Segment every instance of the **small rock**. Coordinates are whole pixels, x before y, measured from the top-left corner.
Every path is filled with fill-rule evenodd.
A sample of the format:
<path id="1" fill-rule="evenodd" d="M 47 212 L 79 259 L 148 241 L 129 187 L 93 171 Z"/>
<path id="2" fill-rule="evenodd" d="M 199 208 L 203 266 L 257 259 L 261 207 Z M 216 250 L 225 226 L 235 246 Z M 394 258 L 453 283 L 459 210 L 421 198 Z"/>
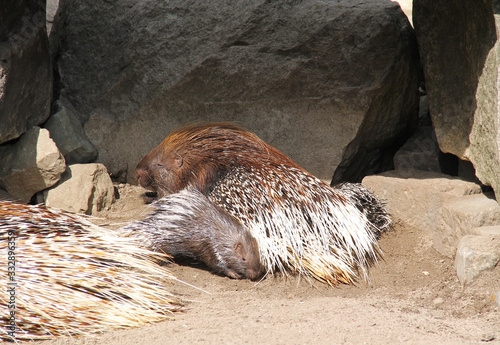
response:
<path id="1" fill-rule="evenodd" d="M 498 292 L 497 292 L 494 298 L 494 301 L 497 307 L 500 307 L 500 291 Z"/>
<path id="2" fill-rule="evenodd" d="M 47 0 L 46 3 L 46 18 L 47 24 L 46 22 L 47 30 L 47 34 L 50 35 L 55 16 L 59 7 L 59 0 Z"/>
<path id="3" fill-rule="evenodd" d="M 97 158 L 98 152 L 86 135 L 82 126 L 77 118 L 68 107 L 62 106 L 61 110 L 51 116 L 44 127 L 50 131 L 51 137 L 57 145 L 61 152 L 63 154 L 68 165 L 72 164 L 93 162 Z"/>
<path id="4" fill-rule="evenodd" d="M 434 306 L 435 305 L 442 304 L 444 302 L 443 298 L 439 297 L 437 299 L 436 297 L 433 301 Z"/>
<path id="5" fill-rule="evenodd" d="M 0 152 L 0 160 L 2 164 L 0 167 L 0 183 L 9 194 L 17 200 L 24 202 L 28 202 L 34 194 L 38 192 L 54 185 L 60 178 L 66 167 L 65 160 L 53 140 L 51 139 L 47 130 L 38 127 L 34 127 L 22 135 L 20 139 L 16 143 L 3 146 Z"/>
<path id="6" fill-rule="evenodd" d="M 495 340 L 495 336 L 490 334 L 484 334 L 481 339 L 482 342 L 489 342 Z"/>
<path id="7" fill-rule="evenodd" d="M 101 164 L 75 164 L 68 166 L 67 170 L 63 175 L 60 182 L 53 187 L 44 191 L 43 194 L 46 204 L 51 207 L 55 207 L 72 212 L 91 214 L 110 207 L 114 199 L 114 187 L 105 167 Z"/>
<path id="8" fill-rule="evenodd" d="M 473 234 L 473 229 L 479 227 L 500 224 L 500 207 L 496 201 L 491 195 L 485 194 L 476 194 L 457 198 L 444 202 L 436 218 L 437 227 L 434 233 L 433 244 L 435 249 L 443 255 L 450 257 L 454 256 L 459 240 L 465 235 Z"/>
<path id="9" fill-rule="evenodd" d="M 423 271 L 422 273 L 424 276 L 428 276 L 431 274 L 427 271 Z"/>
<path id="10" fill-rule="evenodd" d="M 460 241 L 456 255 L 455 262 L 455 266 L 459 280 L 463 286 L 470 282 L 484 271 L 495 268 L 500 261 L 500 237 L 490 236 L 492 235 L 486 236 L 468 235 L 463 237 Z"/>
<path id="11" fill-rule="evenodd" d="M 490 235 L 495 236 L 500 238 L 500 225 L 494 225 L 492 226 L 484 226 L 475 228 L 471 230 L 471 234 L 483 236 L 488 236 Z"/>
<path id="12" fill-rule="evenodd" d="M 430 126 L 433 124 L 432 123 L 430 119 L 429 108 L 428 95 L 424 95 L 419 97 L 419 124 L 422 126 Z M 422 92 L 422 89 L 418 91 Z"/>

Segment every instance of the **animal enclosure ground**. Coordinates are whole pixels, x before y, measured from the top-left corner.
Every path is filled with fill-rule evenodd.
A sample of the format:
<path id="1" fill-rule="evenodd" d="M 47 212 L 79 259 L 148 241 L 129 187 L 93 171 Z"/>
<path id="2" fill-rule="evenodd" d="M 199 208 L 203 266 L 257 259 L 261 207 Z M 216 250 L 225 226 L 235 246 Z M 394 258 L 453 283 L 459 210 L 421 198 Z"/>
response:
<path id="1" fill-rule="evenodd" d="M 362 281 L 355 286 L 341 286 L 332 288 L 318 282 L 311 283 L 297 277 L 272 277 L 256 283 L 246 280 L 235 280 L 214 275 L 199 267 L 171 265 L 171 269 L 178 278 L 207 292 L 177 283 L 170 289 L 189 301 L 185 312 L 177 314 L 175 320 L 150 325 L 140 328 L 109 332 L 91 337 L 77 338 L 63 338 L 39 343 L 44 345 L 67 344 L 114 344 L 119 345 L 144 344 L 389 344 L 500 344 L 500 312 L 490 297 L 500 290 L 500 267 L 484 274 L 472 284 L 463 288 L 456 277 L 452 259 L 441 256 L 432 249 L 430 235 L 403 226 L 397 221 L 394 228 L 380 239 L 380 245 L 385 255 L 379 266 L 372 269 L 371 284 Z M 119 188 L 121 197 L 109 212 L 103 213 L 97 223 L 114 225 L 127 220 L 144 216 L 147 209 L 139 198 L 142 189 L 122 184 Z"/>

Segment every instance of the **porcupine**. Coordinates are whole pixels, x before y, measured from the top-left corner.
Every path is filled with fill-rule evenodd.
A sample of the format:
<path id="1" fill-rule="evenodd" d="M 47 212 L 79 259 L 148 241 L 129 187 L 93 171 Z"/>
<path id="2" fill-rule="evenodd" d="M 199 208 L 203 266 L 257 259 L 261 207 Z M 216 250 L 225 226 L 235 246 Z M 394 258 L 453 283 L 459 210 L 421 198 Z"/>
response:
<path id="1" fill-rule="evenodd" d="M 120 236 L 116 231 L 96 226 L 83 217 L 40 205 L 29 205 L 8 201 L 0 201 L 0 252 L 6 255 L 0 269 L 2 278 L 0 282 L 0 318 L 5 325 L 11 325 L 11 312 L 14 312 L 16 327 L 14 333 L 10 334 L 10 327 L 0 327 L 0 340 L 29 340 L 46 339 L 62 335 L 84 335 L 114 329 L 139 326 L 173 317 L 175 311 L 182 309 L 182 300 L 168 292 L 168 282 L 177 279 L 165 268 L 158 265 L 158 261 L 170 260 L 168 256 L 145 249 L 133 238 Z"/>
<path id="2" fill-rule="evenodd" d="M 143 239 L 143 245 L 153 250 L 163 252 L 175 258 L 184 257 L 195 259 L 203 263 L 215 273 L 226 275 L 232 278 L 249 278 L 253 280 L 259 278 L 262 273 L 257 242 L 238 220 L 213 204 L 202 194 L 197 190 L 193 188 L 182 190 L 178 193 L 165 196 L 153 203 L 156 209 L 144 219 L 130 224 L 120 229 L 124 231 L 131 230 Z"/>
<path id="3" fill-rule="evenodd" d="M 157 192 L 160 196 L 179 191 L 188 185 L 194 186 L 216 204 L 241 221 L 249 230 L 258 242 L 261 262 L 269 274 L 277 270 L 285 273 L 292 271 L 334 285 L 339 282 L 350 283 L 355 281 L 360 270 L 364 277 L 368 277 L 368 270 L 381 254 L 376 237 L 390 225 L 390 218 L 383 207 L 381 216 L 370 217 L 357 207 L 359 203 L 343 191 L 336 190 L 304 170 L 282 153 L 253 134 L 236 125 L 228 123 L 194 124 L 172 132 L 163 142 L 144 157 L 136 168 L 135 176 L 144 188 Z M 377 217 L 382 217 L 384 221 L 375 221 Z"/>

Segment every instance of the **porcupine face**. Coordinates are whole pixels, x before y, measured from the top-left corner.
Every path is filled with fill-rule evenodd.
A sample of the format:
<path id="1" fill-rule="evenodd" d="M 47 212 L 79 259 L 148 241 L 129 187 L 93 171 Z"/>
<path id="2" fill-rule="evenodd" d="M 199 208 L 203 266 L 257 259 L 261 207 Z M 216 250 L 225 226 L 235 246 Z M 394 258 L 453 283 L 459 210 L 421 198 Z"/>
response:
<path id="1" fill-rule="evenodd" d="M 142 187 L 149 190 L 157 193 L 159 197 L 165 196 L 165 195 L 177 192 L 184 187 L 179 185 L 179 180 L 178 176 L 183 164 L 183 160 L 181 156 L 172 151 L 166 152 L 160 145 L 142 159 L 135 170 L 135 176 Z"/>
<path id="2" fill-rule="evenodd" d="M 142 243 L 150 249 L 163 252 L 176 258 L 185 257 L 197 260 L 203 263 L 214 272 L 238 279 L 242 278 L 257 279 L 261 274 L 262 269 L 257 242 L 249 232 L 239 221 L 212 203 L 200 192 L 194 188 L 186 188 L 179 192 L 162 197 L 154 203 L 155 211 L 144 219 L 128 225 L 123 230 L 133 230 L 146 239 Z"/>
<path id="3" fill-rule="evenodd" d="M 263 272 L 263 268 L 260 263 L 259 252 L 256 240 L 242 227 L 242 230 L 240 240 L 230 248 L 230 255 L 225 256 L 226 262 L 225 261 L 226 270 L 225 274 L 230 277 L 239 279 L 245 277 L 254 280 L 260 278 Z"/>
<path id="4" fill-rule="evenodd" d="M 247 278 L 254 280 L 260 277 L 263 272 L 263 268 L 260 262 L 259 248 L 255 239 L 250 233 L 238 220 L 210 202 L 204 195 L 196 191 L 199 210 L 204 213 L 200 216 L 202 221 L 197 228 L 201 229 L 202 236 L 209 235 L 210 239 L 208 242 L 215 255 L 215 261 L 208 256 L 205 262 L 215 270 L 228 276 L 236 279 Z"/>
<path id="5" fill-rule="evenodd" d="M 194 124 L 174 131 L 159 145 L 143 158 L 136 168 L 135 176 L 143 187 L 152 191 L 158 192 L 159 196 L 177 192 L 189 185 L 194 186 L 203 193 L 207 194 L 213 186 L 221 177 L 235 166 L 252 166 L 259 165 L 264 161 L 271 161 L 275 164 L 283 164 L 300 168 L 283 154 L 265 143 L 255 135 L 233 124 L 227 123 L 214 123 L 212 124 Z"/>

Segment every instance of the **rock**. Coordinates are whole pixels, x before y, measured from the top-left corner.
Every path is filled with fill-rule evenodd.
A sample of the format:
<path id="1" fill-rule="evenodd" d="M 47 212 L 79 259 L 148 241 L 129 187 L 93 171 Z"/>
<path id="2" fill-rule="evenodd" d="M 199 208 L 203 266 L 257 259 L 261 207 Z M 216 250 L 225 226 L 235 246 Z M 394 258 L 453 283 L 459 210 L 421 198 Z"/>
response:
<path id="1" fill-rule="evenodd" d="M 419 124 L 422 126 L 430 126 L 432 125 L 432 121 L 430 119 L 428 97 L 427 95 L 424 95 L 419 97 Z M 435 139 L 435 134 L 433 134 L 433 135 Z M 437 142 L 437 139 L 434 140 Z"/>
<path id="2" fill-rule="evenodd" d="M 52 27 L 59 5 L 59 0 L 46 0 L 46 23 L 47 31 L 48 35 L 50 35 Z"/>
<path id="3" fill-rule="evenodd" d="M 494 225 L 490 226 L 483 226 L 475 228 L 471 230 L 471 234 L 475 235 L 484 236 L 495 236 L 500 238 L 500 225 Z"/>
<path id="4" fill-rule="evenodd" d="M 416 170 L 441 172 L 440 161 L 440 151 L 435 136 L 433 128 L 429 126 L 421 127 L 418 130 L 396 153 L 394 157 L 394 166 L 396 170 Z"/>
<path id="5" fill-rule="evenodd" d="M 479 79 L 476 94 L 477 106 L 470 135 L 470 146 L 466 152 L 466 156 L 473 164 L 476 171 L 477 178 L 484 184 L 490 186 L 500 194 L 500 149 L 499 145 L 500 131 L 500 103 L 499 99 L 500 95 L 500 43 L 497 41 L 489 53 Z M 500 16 L 495 14 L 496 32 L 500 34 Z"/>
<path id="6" fill-rule="evenodd" d="M 400 5 L 402 9 L 408 18 L 411 24 L 412 22 L 412 0 L 396 0 Z"/>
<path id="7" fill-rule="evenodd" d="M 462 285 L 466 285 L 472 281 L 484 271 L 493 269 L 500 261 L 500 236 L 496 235 L 481 236 L 467 235 L 461 239 L 456 253 L 455 266 L 458 277 Z"/>
<path id="8" fill-rule="evenodd" d="M 6 191 L 19 201 L 28 202 L 35 193 L 53 185 L 60 179 L 61 175 L 66 169 L 64 158 L 51 138 L 50 138 L 48 130 L 34 127 L 22 135 L 20 139 L 15 144 L 5 145 L 0 150 L 0 184 Z"/>
<path id="9" fill-rule="evenodd" d="M 418 115 L 418 56 L 412 28 L 397 3 L 358 0 L 290 2 L 284 0 L 243 2 L 221 1 L 170 1 L 138 0 L 90 2 L 86 1 L 62 0 L 52 31 L 63 43 L 57 62 L 64 87 L 61 91 L 75 106 L 86 124 L 84 130 L 99 150 L 99 161 L 105 164 L 114 176 L 127 171 L 129 182 L 133 180 L 132 172 L 137 162 L 179 125 L 194 121 L 236 121 L 288 155 L 299 164 L 320 178 L 331 179 L 335 171 L 335 179 L 360 180 L 367 172 L 378 171 L 384 150 L 416 123 Z"/>
<path id="10" fill-rule="evenodd" d="M 2 189 L 0 189 L 0 200 L 8 200 L 12 201 L 16 199 L 15 198 L 11 196 L 8 192 Z"/>
<path id="11" fill-rule="evenodd" d="M 67 164 L 84 163 L 93 162 L 97 157 L 98 152 L 86 135 L 78 119 L 68 108 L 63 106 L 59 111 L 51 116 L 45 125 L 45 128 L 49 130 L 51 137 L 55 142 L 64 156 Z"/>
<path id="12" fill-rule="evenodd" d="M 477 178 L 475 169 L 472 163 L 471 162 L 462 160 L 458 160 L 458 166 L 457 175 L 462 178 L 466 180 L 474 182 L 481 185 L 481 181 Z"/>
<path id="13" fill-rule="evenodd" d="M 393 158 L 394 166 L 395 170 L 415 170 L 441 172 L 448 175 L 457 176 L 459 167 L 457 157 L 450 154 L 445 154 L 440 151 L 432 126 L 421 126 L 396 153 Z M 480 184 L 478 179 L 468 180 Z"/>
<path id="14" fill-rule="evenodd" d="M 434 299 L 433 302 L 434 305 L 438 305 L 443 303 L 444 301 L 444 299 L 440 297 L 438 297 Z"/>
<path id="15" fill-rule="evenodd" d="M 102 164 L 75 164 L 69 166 L 58 184 L 51 188 L 43 191 L 43 195 L 46 205 L 77 213 L 92 214 L 102 210 L 109 209 L 114 200 L 114 187 L 106 169 Z"/>
<path id="16" fill-rule="evenodd" d="M 45 1 L 33 0 L 0 0 L 0 138 L 0 144 L 19 137 L 28 129 L 45 121 L 49 116 L 52 91 L 52 70 L 45 24 Z"/>
<path id="17" fill-rule="evenodd" d="M 407 171 L 400 170 L 384 172 L 378 175 L 368 176 L 363 179 L 362 183 L 367 187 L 374 191 L 376 195 L 387 202 L 388 209 L 393 217 L 404 224 L 421 230 L 429 234 L 433 234 L 436 230 L 436 217 L 440 208 L 447 200 L 451 200 L 466 195 L 481 193 L 481 188 L 477 184 L 469 182 L 440 173 L 414 170 Z"/>
<path id="18" fill-rule="evenodd" d="M 476 170 L 476 175 L 483 184 L 492 186 L 495 191 L 500 191 L 500 152 L 498 141 L 500 134 L 499 74 L 500 72 L 498 36 L 499 17 L 494 14 L 491 0 L 476 2 L 461 0 L 451 2 L 443 0 L 414 0 L 413 20 L 419 44 L 425 78 L 431 116 L 440 148 L 444 152 L 452 153 L 463 160 L 472 161 Z"/>
<path id="19" fill-rule="evenodd" d="M 474 233 L 474 228 L 495 225 L 500 225 L 500 207 L 493 197 L 483 194 L 475 194 L 445 201 L 442 205 L 436 218 L 437 228 L 434 234 L 433 245 L 436 250 L 443 255 L 450 257 L 454 256 L 459 242 L 462 237 Z"/>

